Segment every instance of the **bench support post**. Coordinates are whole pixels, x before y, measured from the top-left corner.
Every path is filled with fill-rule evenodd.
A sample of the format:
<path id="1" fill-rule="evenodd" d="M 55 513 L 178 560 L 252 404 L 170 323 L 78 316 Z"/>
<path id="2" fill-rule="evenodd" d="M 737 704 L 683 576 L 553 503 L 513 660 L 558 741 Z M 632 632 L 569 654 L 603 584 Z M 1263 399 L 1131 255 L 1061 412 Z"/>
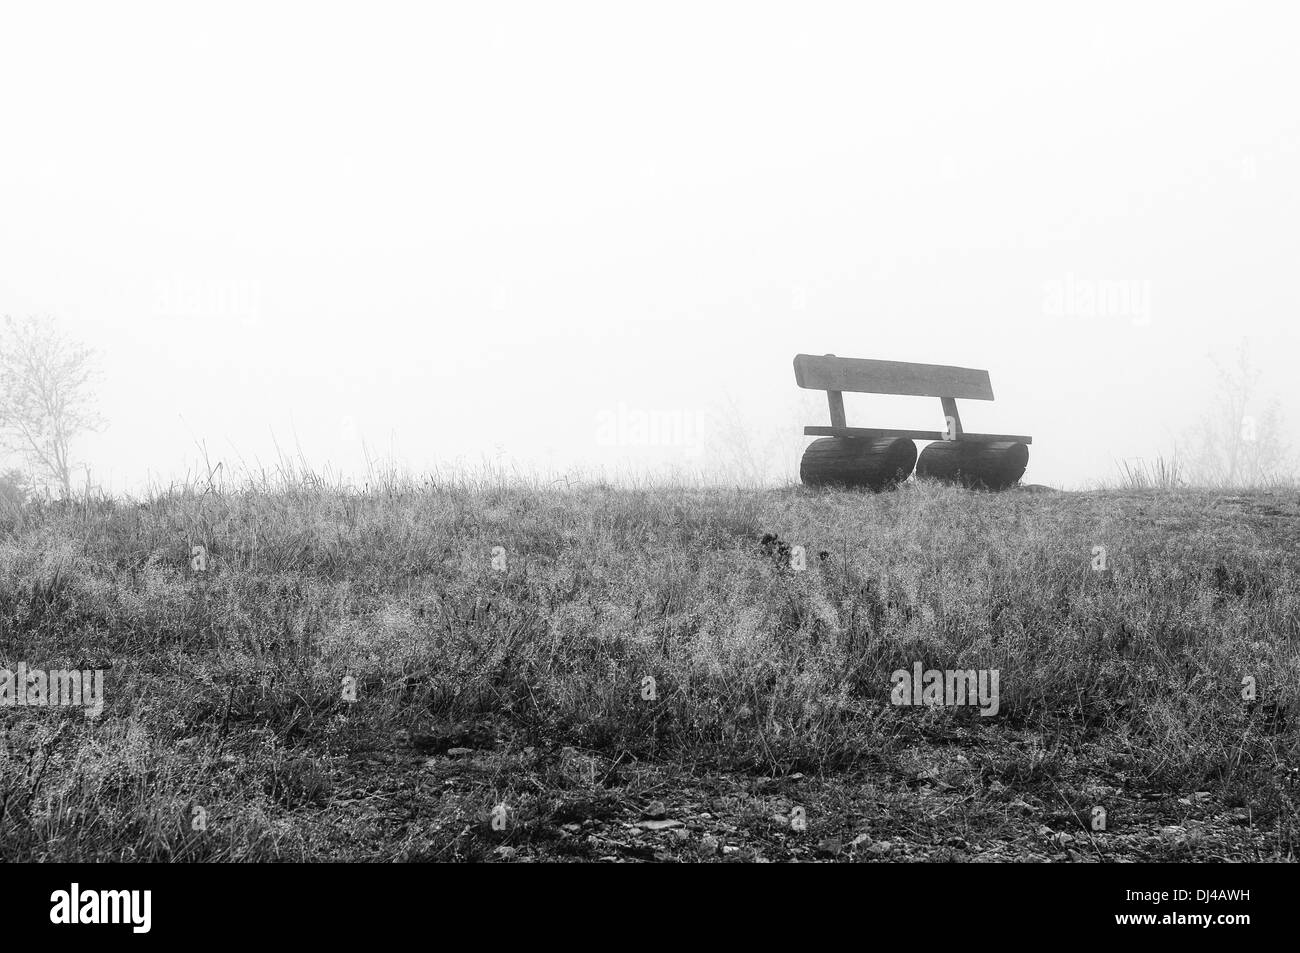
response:
<path id="1" fill-rule="evenodd" d="M 827 391 L 828 402 L 832 426 L 837 427 L 847 427 L 845 410 L 841 391 Z"/>
<path id="2" fill-rule="evenodd" d="M 847 427 L 846 415 L 841 390 L 827 390 L 827 396 L 832 427 Z M 834 358 L 835 354 L 825 354 L 826 358 Z"/>
<path id="3" fill-rule="evenodd" d="M 951 428 L 945 425 L 945 437 L 950 430 L 954 439 L 960 439 L 963 433 L 962 425 L 956 403 L 955 398 L 949 397 L 940 397 L 945 418 L 952 418 L 952 424 Z"/>

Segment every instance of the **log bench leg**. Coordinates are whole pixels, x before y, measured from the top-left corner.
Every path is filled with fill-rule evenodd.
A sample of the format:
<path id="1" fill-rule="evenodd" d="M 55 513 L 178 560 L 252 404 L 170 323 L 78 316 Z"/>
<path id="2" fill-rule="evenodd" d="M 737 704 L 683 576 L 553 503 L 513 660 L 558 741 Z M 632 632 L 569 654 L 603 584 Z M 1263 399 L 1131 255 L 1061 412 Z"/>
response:
<path id="1" fill-rule="evenodd" d="M 994 442 L 936 441 L 925 447 L 918 458 L 916 473 L 919 478 L 930 478 L 957 483 L 967 487 L 1000 490 L 1013 486 L 1022 476 L 1027 466 L 1029 454 L 1027 445 L 1019 442 Z"/>
<path id="2" fill-rule="evenodd" d="M 814 441 L 806 449 L 801 460 L 800 477 L 805 486 L 838 486 L 867 488 L 877 491 L 890 488 L 907 479 L 917 461 L 916 447 L 911 439 L 896 437 L 867 439 L 826 437 Z"/>

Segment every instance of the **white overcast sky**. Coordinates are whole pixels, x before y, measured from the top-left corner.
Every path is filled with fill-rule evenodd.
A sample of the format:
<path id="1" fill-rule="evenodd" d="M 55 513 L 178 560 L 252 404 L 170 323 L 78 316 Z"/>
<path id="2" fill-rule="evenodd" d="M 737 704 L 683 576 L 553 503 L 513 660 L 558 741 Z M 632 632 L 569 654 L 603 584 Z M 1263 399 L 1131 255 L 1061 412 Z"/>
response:
<path id="1" fill-rule="evenodd" d="M 779 476 L 797 471 L 802 424 L 828 422 L 824 397 L 796 389 L 790 361 L 798 351 L 988 367 L 998 400 L 962 404 L 968 429 L 1035 435 L 1027 481 L 1069 486 L 1114 475 L 1117 460 L 1166 453 L 1211 399 L 1212 356 L 1226 362 L 1244 337 L 1300 444 L 1296 358 L 1300 246 L 1300 13 L 1293 4 L 1065 4 L 361 3 L 0 4 L 0 313 L 51 315 L 102 355 L 104 431 L 75 445 L 100 482 L 120 491 L 185 473 L 203 440 L 213 460 L 273 462 L 277 447 L 357 473 L 365 446 L 415 468 L 501 458 L 523 468 L 709 466 L 744 441 Z M 938 400 L 848 396 L 851 425 L 941 427 Z M 1089 294 L 1112 291 L 1110 313 L 1090 313 Z"/>

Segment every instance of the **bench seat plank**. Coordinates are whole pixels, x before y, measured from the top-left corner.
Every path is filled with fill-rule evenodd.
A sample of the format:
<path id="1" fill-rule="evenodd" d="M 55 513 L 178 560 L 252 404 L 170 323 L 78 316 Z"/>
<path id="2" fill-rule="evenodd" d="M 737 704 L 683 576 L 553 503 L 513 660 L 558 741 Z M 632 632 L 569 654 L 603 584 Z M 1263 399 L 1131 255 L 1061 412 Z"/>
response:
<path id="1" fill-rule="evenodd" d="M 945 436 L 944 432 L 936 431 L 908 430 L 869 428 L 822 426 L 805 426 L 804 434 L 808 436 L 824 436 L 854 438 L 900 437 L 917 440 L 942 440 Z M 958 440 L 970 442 L 1001 442 L 1006 441 L 1032 444 L 1032 438 L 1028 436 L 963 433 Z"/>

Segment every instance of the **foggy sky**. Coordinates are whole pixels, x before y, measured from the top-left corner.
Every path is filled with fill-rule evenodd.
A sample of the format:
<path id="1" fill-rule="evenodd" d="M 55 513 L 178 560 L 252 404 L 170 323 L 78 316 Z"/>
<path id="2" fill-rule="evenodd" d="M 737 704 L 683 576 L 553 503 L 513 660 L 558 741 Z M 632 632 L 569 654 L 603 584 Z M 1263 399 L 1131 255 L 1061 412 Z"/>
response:
<path id="1" fill-rule="evenodd" d="M 960 403 L 967 430 L 1034 434 L 1027 481 L 1071 486 L 1114 475 L 1116 460 L 1167 453 L 1211 400 L 1212 356 L 1227 364 L 1245 338 L 1297 441 L 1298 145 L 1296 14 L 1284 6 L 1179 3 L 1082 5 L 556 4 L 89 4 L 40 3 L 0 11 L 0 314 L 48 314 L 102 354 L 104 431 L 74 445 L 99 482 L 121 491 L 187 471 L 202 440 L 214 461 L 273 461 L 277 447 L 349 473 L 363 469 L 363 445 L 415 468 L 494 459 L 524 467 L 709 467 L 744 441 L 775 477 L 796 473 L 804 425 L 829 423 L 823 394 L 797 390 L 790 361 L 800 351 L 989 368 L 997 401 Z M 850 425 L 941 428 L 938 400 L 845 395 Z"/>

